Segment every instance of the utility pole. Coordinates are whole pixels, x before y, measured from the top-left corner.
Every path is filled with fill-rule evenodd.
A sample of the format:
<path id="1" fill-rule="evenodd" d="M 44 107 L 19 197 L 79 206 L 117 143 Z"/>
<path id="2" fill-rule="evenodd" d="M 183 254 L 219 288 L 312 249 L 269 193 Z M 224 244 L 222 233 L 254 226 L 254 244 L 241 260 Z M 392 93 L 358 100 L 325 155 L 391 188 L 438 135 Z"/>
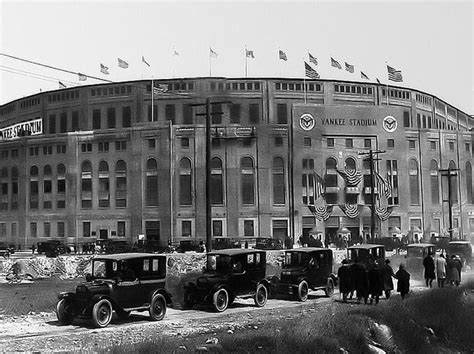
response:
<path id="1" fill-rule="evenodd" d="M 442 176 L 447 176 L 448 180 L 448 200 L 443 200 L 443 202 L 448 202 L 449 228 L 448 230 L 450 237 L 451 242 L 453 238 L 453 227 L 452 200 L 452 196 L 453 190 L 452 192 L 451 178 L 453 177 L 457 177 L 457 173 L 454 171 L 459 171 L 459 169 L 454 169 L 450 167 L 447 169 L 439 169 L 439 174 L 440 172 Z"/>
<path id="2" fill-rule="evenodd" d="M 365 156 L 368 155 L 368 159 L 363 159 L 366 161 L 368 160 L 370 165 L 370 177 L 371 199 L 371 235 L 372 241 L 375 237 L 375 190 L 374 161 L 380 160 L 378 157 L 374 158 L 374 155 L 377 155 L 381 153 L 385 153 L 385 150 L 375 150 L 370 149 L 369 152 L 361 152 L 357 153 L 361 156 Z"/>

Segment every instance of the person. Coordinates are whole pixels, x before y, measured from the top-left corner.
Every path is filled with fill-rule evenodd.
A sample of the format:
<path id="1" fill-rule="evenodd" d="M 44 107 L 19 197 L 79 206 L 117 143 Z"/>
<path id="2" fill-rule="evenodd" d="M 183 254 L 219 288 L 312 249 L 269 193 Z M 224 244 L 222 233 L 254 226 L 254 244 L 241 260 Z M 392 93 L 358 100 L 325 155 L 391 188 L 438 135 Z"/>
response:
<path id="1" fill-rule="evenodd" d="M 405 267 L 404 263 L 400 264 L 399 269 L 396 273 L 395 276 L 397 279 L 397 292 L 399 292 L 401 296 L 402 300 L 404 300 L 406 295 L 409 293 L 410 281 L 410 274 L 406 271 Z"/>
<path id="2" fill-rule="evenodd" d="M 437 257 L 436 264 L 436 272 L 438 287 L 443 289 L 446 278 L 447 268 L 447 263 L 445 257 L 443 253 L 442 252 L 438 258 Z"/>
<path id="3" fill-rule="evenodd" d="M 359 304 L 363 297 L 365 305 L 367 304 L 369 287 L 368 280 L 368 275 L 367 268 L 364 263 L 360 262 L 356 257 L 353 264 L 350 267 L 354 283 L 354 287 L 353 287 L 356 291 L 357 300 Z"/>
<path id="4" fill-rule="evenodd" d="M 374 261 L 368 272 L 368 280 L 370 299 L 370 304 L 372 304 L 375 298 L 375 304 L 379 304 L 379 299 L 382 294 L 384 286 L 383 281 L 383 276 L 380 268 L 377 262 Z"/>
<path id="5" fill-rule="evenodd" d="M 456 258 L 456 255 L 453 254 L 447 261 L 447 279 L 450 285 L 454 285 L 458 286 L 460 283 L 460 275 L 459 264 Z"/>
<path id="6" fill-rule="evenodd" d="M 199 250 L 201 253 L 205 253 L 206 251 L 206 247 L 203 241 L 200 241 L 199 244 Z"/>
<path id="7" fill-rule="evenodd" d="M 342 262 L 342 266 L 338 269 L 339 289 L 339 290 L 342 295 L 344 303 L 345 302 L 347 302 L 347 298 L 350 293 L 352 295 L 349 297 L 352 297 L 353 287 L 352 276 L 350 267 L 348 266 L 348 262 L 345 258 Z"/>
<path id="8" fill-rule="evenodd" d="M 34 254 L 36 249 L 36 248 L 35 244 L 32 244 L 32 254 Z"/>
<path id="9" fill-rule="evenodd" d="M 386 299 L 390 299 L 391 291 L 394 289 L 392 277 L 396 277 L 395 276 L 394 272 L 390 264 L 390 260 L 386 258 L 385 263 L 381 269 L 382 273 L 383 281 L 383 286 Z"/>
<path id="10" fill-rule="evenodd" d="M 426 287 L 432 287 L 432 283 L 435 278 L 435 264 L 430 252 L 429 252 L 427 256 L 425 257 L 423 261 L 424 271 L 424 276 L 426 284 Z"/>

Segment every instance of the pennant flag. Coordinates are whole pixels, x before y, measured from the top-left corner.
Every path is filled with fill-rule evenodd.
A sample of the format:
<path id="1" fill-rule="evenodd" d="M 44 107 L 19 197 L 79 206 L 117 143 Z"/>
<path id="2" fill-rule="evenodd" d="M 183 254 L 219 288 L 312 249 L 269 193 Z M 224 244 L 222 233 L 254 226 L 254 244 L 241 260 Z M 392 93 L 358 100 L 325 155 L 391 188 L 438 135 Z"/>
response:
<path id="1" fill-rule="evenodd" d="M 247 50 L 246 48 L 246 57 L 249 58 L 255 58 L 254 55 L 254 54 L 253 50 Z"/>
<path id="2" fill-rule="evenodd" d="M 376 206 L 375 209 L 375 213 L 379 218 L 381 221 L 385 221 L 389 218 L 393 211 L 393 207 L 391 206 L 380 207 Z"/>
<path id="3" fill-rule="evenodd" d="M 78 72 L 79 81 L 85 81 L 87 80 L 87 76 L 83 74 L 79 73 Z"/>
<path id="4" fill-rule="evenodd" d="M 342 68 L 339 62 L 335 60 L 335 59 L 331 57 L 331 66 L 335 67 L 339 69 L 343 69 Z"/>
<path id="5" fill-rule="evenodd" d="M 217 52 L 215 52 L 212 48 L 208 48 L 210 49 L 210 57 L 213 58 L 217 58 L 218 56 Z"/>
<path id="6" fill-rule="evenodd" d="M 333 206 L 326 206 L 328 205 L 321 206 L 307 205 L 309 209 L 316 218 L 321 221 L 326 221 L 330 216 L 333 210 Z"/>
<path id="7" fill-rule="evenodd" d="M 370 80 L 368 76 L 364 73 L 361 71 L 360 72 L 362 80 L 363 79 Z"/>
<path id="8" fill-rule="evenodd" d="M 354 65 L 348 64 L 346 61 L 345 64 L 345 70 L 351 73 L 354 73 Z"/>
<path id="9" fill-rule="evenodd" d="M 316 58 L 314 57 L 308 52 L 309 59 L 310 63 L 313 63 L 314 65 L 318 65 L 318 62 Z"/>
<path id="10" fill-rule="evenodd" d="M 305 66 L 305 73 L 306 77 L 313 79 L 319 79 L 320 77 L 319 73 L 316 72 L 308 63 L 304 62 Z"/>
<path id="11" fill-rule="evenodd" d="M 339 205 L 340 209 L 343 211 L 346 216 L 352 219 L 357 218 L 363 208 L 363 205 L 344 203 L 346 204 L 343 204 Z"/>
<path id="12" fill-rule="evenodd" d="M 118 65 L 120 68 L 124 68 L 124 69 L 128 68 L 129 64 L 125 61 L 119 58 L 118 59 Z"/>
<path id="13" fill-rule="evenodd" d="M 149 67 L 150 67 L 150 65 L 145 59 L 143 55 L 142 58 L 142 62 Z"/>
<path id="14" fill-rule="evenodd" d="M 317 200 L 322 197 L 324 197 L 325 191 L 325 186 L 323 178 L 318 174 L 319 173 L 314 172 L 313 173 L 315 192 L 315 200 Z"/>
<path id="15" fill-rule="evenodd" d="M 362 175 L 360 171 L 349 169 L 345 169 L 344 171 L 340 170 L 336 170 L 341 176 L 349 187 L 356 187 L 362 180 Z"/>
<path id="16" fill-rule="evenodd" d="M 109 75 L 108 68 L 109 70 L 109 68 L 105 66 L 101 63 L 100 66 L 100 71 L 104 74 Z"/>
<path id="17" fill-rule="evenodd" d="M 281 50 L 279 50 L 279 59 L 286 61 L 287 61 L 287 57 L 286 53 Z"/>
<path id="18" fill-rule="evenodd" d="M 403 79 L 401 71 L 399 70 L 394 69 L 394 68 L 387 65 L 388 77 L 388 78 L 390 81 L 399 82 L 403 82 Z"/>
<path id="19" fill-rule="evenodd" d="M 57 82 L 59 83 L 59 88 L 66 88 L 67 86 L 63 83 L 61 81 Z"/>

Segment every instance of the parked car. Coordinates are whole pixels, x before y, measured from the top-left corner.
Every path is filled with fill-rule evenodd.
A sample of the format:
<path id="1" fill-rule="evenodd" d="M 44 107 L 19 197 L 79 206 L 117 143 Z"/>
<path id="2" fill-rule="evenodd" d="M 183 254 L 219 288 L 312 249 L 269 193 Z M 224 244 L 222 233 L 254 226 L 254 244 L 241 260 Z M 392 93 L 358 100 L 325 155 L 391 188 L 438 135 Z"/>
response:
<path id="1" fill-rule="evenodd" d="M 374 240 L 374 244 L 379 244 L 384 246 L 386 251 L 390 252 L 395 250 L 406 249 L 406 245 L 403 242 L 401 238 L 397 238 L 396 236 L 386 236 L 384 237 L 378 238 Z"/>
<path id="2" fill-rule="evenodd" d="M 281 240 L 280 239 L 268 238 L 256 238 L 256 243 L 255 248 L 259 249 L 268 250 L 279 250 L 283 249 L 283 244 Z"/>
<path id="3" fill-rule="evenodd" d="M 190 240 L 182 240 L 176 250 L 178 252 L 182 253 L 192 251 L 199 252 L 200 248 L 199 243 L 198 241 Z"/>
<path id="4" fill-rule="evenodd" d="M 274 277 L 272 280 L 272 290 L 277 294 L 283 294 L 294 295 L 300 301 L 306 301 L 309 293 L 309 289 L 316 290 L 323 290 L 328 297 L 333 295 L 337 277 L 333 272 L 333 253 L 331 249 L 323 248 L 305 247 L 285 251 L 285 259 L 280 278 Z"/>
<path id="5" fill-rule="evenodd" d="M 462 263 L 464 269 L 466 265 L 471 265 L 472 259 L 472 246 L 470 242 L 469 241 L 459 240 L 455 240 L 457 241 L 452 241 L 448 243 L 447 249 L 447 253 L 449 257 L 454 254 L 460 256 Z"/>
<path id="6" fill-rule="evenodd" d="M 44 253 L 47 257 L 55 257 L 59 255 L 60 254 L 65 254 L 67 251 L 66 245 L 61 241 L 59 240 L 47 240 L 49 241 L 38 242 L 37 245 L 37 253 L 40 254 Z"/>
<path id="7" fill-rule="evenodd" d="M 8 245 L 8 244 L 4 242 L 0 242 L 0 257 L 9 258 L 11 254 L 15 253 L 15 247 L 12 245 Z"/>
<path id="8" fill-rule="evenodd" d="M 143 239 L 145 240 L 140 240 L 135 243 L 132 247 L 132 252 L 158 253 L 165 252 L 167 247 L 165 247 L 161 246 L 159 240 L 151 240 Z"/>
<path id="9" fill-rule="evenodd" d="M 437 251 L 446 250 L 450 241 L 450 236 L 444 236 L 441 235 L 437 236 L 432 236 L 430 239 L 430 243 L 435 245 Z"/>
<path id="10" fill-rule="evenodd" d="M 106 254 L 123 253 L 130 252 L 132 251 L 132 247 L 128 242 L 124 240 L 112 239 L 98 239 L 100 240 L 96 240 L 96 245 L 100 246 L 100 253 Z"/>
<path id="11" fill-rule="evenodd" d="M 234 301 L 236 297 L 253 297 L 256 306 L 261 307 L 266 305 L 270 285 L 266 277 L 266 252 L 261 250 L 251 249 L 225 249 L 207 253 L 207 262 L 203 274 L 197 279 L 196 283 L 189 283 L 185 288 L 185 302 L 186 306 L 190 306 L 194 304 L 205 304 L 212 305 L 217 312 L 223 312 Z"/>
<path id="12" fill-rule="evenodd" d="M 61 292 L 56 308 L 58 320 L 62 324 L 70 324 L 76 317 L 91 319 L 95 327 L 105 327 L 111 322 L 113 310 L 121 319 L 127 319 L 132 311 L 149 311 L 151 320 L 157 321 L 163 319 L 166 313 L 167 305 L 170 301 L 170 297 L 165 289 L 166 273 L 166 255 L 140 253 L 124 253 L 118 254 L 94 256 L 92 260 L 92 274 L 86 274 L 86 282 L 77 286 L 75 292 Z"/>
<path id="13" fill-rule="evenodd" d="M 370 265 L 371 261 L 376 261 L 381 267 L 385 262 L 385 246 L 378 244 L 362 244 L 360 245 L 356 245 L 348 247 L 347 252 L 347 257 L 350 262 L 354 262 L 356 259 L 361 262 L 368 266 Z"/>
<path id="14" fill-rule="evenodd" d="M 241 244 L 239 240 L 238 239 L 228 238 L 215 238 L 212 242 L 212 249 L 215 250 L 233 248 L 241 248 Z"/>
<path id="15" fill-rule="evenodd" d="M 409 244 L 407 247 L 406 264 L 406 270 L 411 273 L 413 277 L 423 277 L 424 271 L 423 261 L 426 256 L 430 253 L 433 257 L 435 256 L 436 246 L 430 243 L 417 243 L 413 244 Z"/>

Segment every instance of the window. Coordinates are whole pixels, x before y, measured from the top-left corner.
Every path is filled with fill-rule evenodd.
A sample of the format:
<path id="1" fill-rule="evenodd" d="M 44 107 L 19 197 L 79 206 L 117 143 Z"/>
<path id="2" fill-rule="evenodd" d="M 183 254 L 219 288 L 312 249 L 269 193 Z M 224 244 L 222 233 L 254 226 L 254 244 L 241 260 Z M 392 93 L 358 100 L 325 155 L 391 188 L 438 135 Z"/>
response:
<path id="1" fill-rule="evenodd" d="M 37 223 L 35 222 L 31 222 L 30 225 L 30 237 L 35 238 L 37 237 Z"/>
<path id="2" fill-rule="evenodd" d="M 429 141 L 430 149 L 431 150 L 435 150 L 437 149 L 436 142 L 437 141 Z"/>
<path id="3" fill-rule="evenodd" d="M 240 124 L 241 116 L 241 104 L 231 104 L 230 109 L 230 123 L 236 124 Z"/>
<path id="4" fill-rule="evenodd" d="M 77 111 L 73 111 L 72 114 L 72 118 L 71 131 L 78 131 L 79 129 L 79 112 Z"/>
<path id="5" fill-rule="evenodd" d="M 35 165 L 30 168 L 30 199 L 29 197 L 30 205 L 30 209 L 38 209 L 39 190 L 38 183 L 38 169 Z"/>
<path id="6" fill-rule="evenodd" d="M 65 171 L 65 167 L 62 163 L 57 166 L 57 188 L 56 192 L 57 208 L 60 209 L 65 208 L 65 202 L 66 186 Z"/>
<path id="7" fill-rule="evenodd" d="M 101 113 L 100 109 L 93 109 L 92 114 L 92 121 L 93 127 L 91 127 L 95 130 L 96 129 L 101 129 Z"/>
<path id="8" fill-rule="evenodd" d="M 414 150 L 416 147 L 416 141 L 414 140 L 408 140 L 409 145 L 409 149 L 412 150 Z"/>
<path id="9" fill-rule="evenodd" d="M 454 151 L 455 147 L 454 141 L 449 141 L 448 143 L 449 149 L 450 151 Z"/>
<path id="10" fill-rule="evenodd" d="M 180 162 L 179 181 L 180 195 L 179 193 L 180 201 L 180 205 L 185 206 L 192 205 L 192 195 L 191 197 L 192 192 L 191 187 L 192 189 L 192 178 L 191 163 L 188 158 L 183 158 Z"/>
<path id="11" fill-rule="evenodd" d="M 154 150 L 156 147 L 156 140 L 154 139 L 148 139 L 148 147 L 150 150 Z"/>
<path id="12" fill-rule="evenodd" d="M 348 148 L 353 148 L 353 139 L 345 139 L 345 147 Z"/>
<path id="13" fill-rule="evenodd" d="M 81 202 L 82 208 L 87 209 L 92 208 L 92 164 L 88 161 L 84 161 L 82 165 L 81 174 Z"/>
<path id="14" fill-rule="evenodd" d="M 58 222 L 57 225 L 57 236 L 60 238 L 64 238 L 65 236 L 65 223 L 63 222 Z"/>
<path id="15" fill-rule="evenodd" d="M 247 236 L 252 237 L 255 235 L 254 228 L 254 220 L 244 220 L 244 236 Z"/>
<path id="16" fill-rule="evenodd" d="M 274 145 L 275 147 L 279 147 L 283 146 L 283 137 L 275 137 L 274 140 Z"/>
<path id="17" fill-rule="evenodd" d="M 81 145 L 81 149 L 83 153 L 86 152 L 92 152 L 92 143 L 82 143 Z"/>
<path id="18" fill-rule="evenodd" d="M 364 139 L 364 147 L 367 148 L 371 148 L 371 139 Z"/>
<path id="19" fill-rule="evenodd" d="M 127 142 L 125 141 L 116 141 L 115 144 L 115 150 L 118 151 L 124 151 L 126 150 Z"/>
<path id="20" fill-rule="evenodd" d="M 116 111 L 114 107 L 109 107 L 107 110 L 107 127 L 110 129 L 112 129 L 116 127 Z"/>
<path id="21" fill-rule="evenodd" d="M 260 113 L 259 104 L 257 103 L 252 103 L 250 104 L 249 105 L 249 123 L 252 124 L 258 124 L 260 120 Z"/>
<path id="22" fill-rule="evenodd" d="M 211 105 L 211 120 L 212 124 L 222 124 L 222 104 L 218 103 L 215 103 Z"/>
<path id="23" fill-rule="evenodd" d="M 146 206 L 158 206 L 158 168 L 156 160 L 152 158 L 147 160 L 146 166 L 146 170 L 145 195 Z"/>
<path id="24" fill-rule="evenodd" d="M 60 133 L 64 133 L 67 132 L 67 114 L 68 113 L 64 112 L 60 114 Z"/>
<path id="25" fill-rule="evenodd" d="M 212 223 L 212 236 L 217 237 L 223 236 L 223 225 L 222 220 L 213 220 Z"/>
<path id="26" fill-rule="evenodd" d="M 101 152 L 108 152 L 109 150 L 109 143 L 107 142 L 99 142 L 98 145 L 98 151 Z"/>
<path id="27" fill-rule="evenodd" d="M 122 127 L 131 127 L 131 108 L 130 106 L 126 106 L 122 108 Z"/>
<path id="28" fill-rule="evenodd" d="M 18 168 L 14 165 L 11 170 L 11 186 L 12 190 L 11 191 L 11 209 L 13 210 L 17 210 L 18 208 Z"/>
<path id="29" fill-rule="evenodd" d="M 62 145 L 56 145 L 56 153 L 59 154 L 65 154 L 66 152 L 66 145 L 60 144 Z"/>
<path id="30" fill-rule="evenodd" d="M 175 124 L 175 105 L 173 104 L 168 104 L 166 105 L 165 106 L 165 119 L 169 121 L 171 121 L 172 124 Z"/>
<path id="31" fill-rule="evenodd" d="M 394 139 L 387 139 L 387 148 L 389 148 L 393 149 L 394 147 Z"/>
<path id="32" fill-rule="evenodd" d="M 242 203 L 245 205 L 251 205 L 255 204 L 255 190 L 254 192 L 255 184 L 254 167 L 253 160 L 249 157 L 243 157 L 241 160 L 241 185 Z"/>
<path id="33" fill-rule="evenodd" d="M 126 236 L 126 225 L 125 221 L 118 221 L 117 224 L 117 236 L 123 238 Z"/>
<path id="34" fill-rule="evenodd" d="M 409 175 L 410 197 L 410 205 L 419 205 L 420 201 L 419 194 L 419 181 L 418 164 L 416 160 L 412 158 L 409 162 Z"/>
<path id="35" fill-rule="evenodd" d="M 465 148 L 466 152 L 470 153 L 471 150 L 470 143 L 465 143 Z"/>
<path id="36" fill-rule="evenodd" d="M 473 188 L 472 181 L 473 183 L 472 176 L 472 166 L 470 162 L 468 162 L 470 161 L 466 162 L 466 179 L 467 203 L 472 204 L 474 204 L 473 195 Z"/>
<path id="37" fill-rule="evenodd" d="M 117 208 L 123 207 L 127 207 L 127 177 L 126 164 L 123 160 L 119 160 L 116 164 L 115 171 L 115 181 L 116 185 L 115 187 L 116 199 L 115 203 Z"/>
<path id="38" fill-rule="evenodd" d="M 272 227 L 272 236 L 274 239 L 285 240 L 288 236 L 288 221 L 286 220 L 273 220 Z"/>
<path id="39" fill-rule="evenodd" d="M 47 145 L 49 146 L 43 146 L 43 155 L 52 155 L 52 150 L 53 150 L 51 145 Z"/>
<path id="40" fill-rule="evenodd" d="M 91 235 L 91 226 L 90 222 L 84 222 L 82 223 L 83 229 L 83 237 L 90 237 Z"/>
<path id="41" fill-rule="evenodd" d="M 181 138 L 181 147 L 184 148 L 189 148 L 189 138 L 185 137 L 186 138 Z"/>
<path id="42" fill-rule="evenodd" d="M 458 202 L 458 189 L 457 187 L 458 183 L 457 179 L 458 179 L 459 172 L 458 171 L 457 176 L 453 171 L 452 173 L 453 177 L 451 177 L 451 199 L 453 204 L 457 204 Z M 455 162 L 451 160 L 449 164 L 449 169 L 454 170 L 456 170 L 456 166 Z"/>
<path id="43" fill-rule="evenodd" d="M 193 108 L 190 104 L 187 104 L 183 105 L 183 124 L 193 124 Z"/>
<path id="44" fill-rule="evenodd" d="M 430 176 L 431 198 L 431 203 L 434 205 L 438 205 L 440 204 L 439 191 L 439 177 L 438 164 L 436 160 L 431 160 L 430 165 Z"/>
<path id="45" fill-rule="evenodd" d="M 44 237 L 50 237 L 51 235 L 51 227 L 50 222 L 44 222 Z"/>
<path id="46" fill-rule="evenodd" d="M 181 223 L 182 237 L 190 237 L 192 236 L 191 227 L 191 221 L 189 220 L 183 220 Z"/>
<path id="47" fill-rule="evenodd" d="M 327 143 L 327 147 L 332 148 L 330 147 L 334 147 L 334 138 L 327 138 L 326 141 Z"/>
<path id="48" fill-rule="evenodd" d="M 51 114 L 50 116 L 49 114 L 49 128 L 48 130 L 49 134 L 55 134 L 56 132 L 56 116 L 55 114 Z"/>
<path id="49" fill-rule="evenodd" d="M 277 104 L 277 124 L 287 124 L 287 104 Z"/>
<path id="50" fill-rule="evenodd" d="M 211 159 L 211 203 L 214 205 L 223 205 L 223 177 L 222 162 L 219 158 L 215 157 Z"/>
<path id="51" fill-rule="evenodd" d="M 304 146 L 307 147 L 311 147 L 311 144 L 312 142 L 310 137 L 304 137 Z"/>
<path id="52" fill-rule="evenodd" d="M 278 156 L 273 159 L 273 203 L 276 204 L 282 205 L 286 203 L 285 194 L 285 173 L 284 160 Z"/>

